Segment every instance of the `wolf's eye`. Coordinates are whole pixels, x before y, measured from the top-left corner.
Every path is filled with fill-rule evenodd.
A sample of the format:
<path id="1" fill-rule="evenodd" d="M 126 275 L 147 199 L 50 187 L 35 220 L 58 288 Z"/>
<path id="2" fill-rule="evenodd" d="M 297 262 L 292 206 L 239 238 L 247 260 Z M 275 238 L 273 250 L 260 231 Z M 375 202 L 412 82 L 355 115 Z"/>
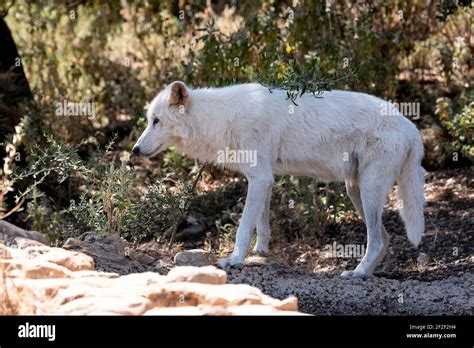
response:
<path id="1" fill-rule="evenodd" d="M 153 126 L 154 126 L 159 123 L 159 119 L 158 118 L 154 118 L 153 122 Z"/>

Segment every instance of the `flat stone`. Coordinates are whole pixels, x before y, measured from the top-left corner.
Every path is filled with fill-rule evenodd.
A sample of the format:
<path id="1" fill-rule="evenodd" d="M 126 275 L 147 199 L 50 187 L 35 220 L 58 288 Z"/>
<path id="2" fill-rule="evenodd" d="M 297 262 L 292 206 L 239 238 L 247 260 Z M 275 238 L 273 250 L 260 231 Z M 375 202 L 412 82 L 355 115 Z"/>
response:
<path id="1" fill-rule="evenodd" d="M 188 282 L 210 284 L 225 284 L 227 280 L 227 276 L 226 272 L 217 268 L 213 266 L 200 267 L 186 266 L 179 266 L 181 267 L 176 267 L 171 270 L 166 277 L 167 282 Z"/>
<path id="2" fill-rule="evenodd" d="M 215 256 L 211 252 L 200 249 L 191 249 L 193 250 L 188 250 L 177 253 L 174 258 L 174 261 L 177 266 L 206 266 L 215 264 L 217 261 Z"/>

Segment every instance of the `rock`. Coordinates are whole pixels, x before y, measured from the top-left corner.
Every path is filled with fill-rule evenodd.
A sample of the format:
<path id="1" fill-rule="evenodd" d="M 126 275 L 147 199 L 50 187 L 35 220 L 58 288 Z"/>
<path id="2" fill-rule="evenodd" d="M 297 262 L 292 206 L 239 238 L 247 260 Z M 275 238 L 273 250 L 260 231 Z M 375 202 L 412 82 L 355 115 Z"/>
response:
<path id="1" fill-rule="evenodd" d="M 0 315 L 144 315 L 180 315 L 197 315 L 272 314 L 297 314 L 297 299 L 278 300 L 264 294 L 258 289 L 249 285 L 226 284 L 227 274 L 214 266 L 198 267 L 189 266 L 175 267 L 165 276 L 154 272 L 134 273 L 121 276 L 117 273 L 92 270 L 94 264 L 91 257 L 75 251 L 45 246 L 32 246 L 22 249 L 13 249 L 0 242 L 0 284 L 7 284 L 0 286 Z M 76 239 L 68 244 L 74 247 L 83 246 L 97 255 L 101 252 L 118 259 L 120 252 L 108 236 L 89 237 Z M 99 243 L 93 247 L 92 239 Z"/>
<path id="2" fill-rule="evenodd" d="M 111 261 L 121 261 L 125 256 L 125 250 L 128 246 L 128 243 L 119 236 L 109 233 L 99 234 L 92 232 L 87 232 L 76 238 L 69 238 L 63 246 L 64 249 L 75 250 L 85 253 L 92 256 L 99 256 Z"/>
<path id="3" fill-rule="evenodd" d="M 36 241 L 43 244 L 48 244 L 47 238 L 42 234 L 38 232 L 34 231 L 29 231 L 25 230 L 3 220 L 0 220 L 0 239 L 6 240 L 9 237 L 19 237 Z"/>
<path id="4" fill-rule="evenodd" d="M 215 264 L 217 261 L 214 255 L 210 252 L 200 249 L 195 249 L 191 250 L 188 250 L 177 253 L 174 258 L 174 261 L 177 266 L 206 266 Z"/>
<path id="5" fill-rule="evenodd" d="M 38 242 L 38 241 L 21 237 L 14 237 L 16 238 L 12 239 L 9 246 L 14 246 L 19 249 L 24 249 L 33 246 L 43 246 L 46 244 L 42 243 Z"/>
<path id="6" fill-rule="evenodd" d="M 38 261 L 45 261 L 57 264 L 63 266 L 72 271 L 94 270 L 94 262 L 93 258 L 87 255 L 81 253 L 68 251 L 60 248 L 49 248 L 48 252 L 44 253 L 37 258 Z M 39 247 L 30 247 L 25 250 L 28 252 L 33 249 Z"/>
<path id="7" fill-rule="evenodd" d="M 61 278 L 71 278 L 72 275 L 68 269 L 62 266 L 45 261 L 29 260 L 0 260 L 0 270 L 6 270 L 7 274 L 9 278 L 19 278 L 38 279 Z"/>
<path id="8" fill-rule="evenodd" d="M 209 284 L 225 284 L 227 280 L 227 276 L 226 272 L 217 268 L 213 266 L 200 267 L 186 266 L 174 267 L 168 274 L 167 277 L 167 282 L 193 282 Z"/>
<path id="9" fill-rule="evenodd" d="M 252 286 L 245 284 L 231 284 L 213 285 L 198 283 L 182 282 L 176 283 L 168 283 L 160 289 L 155 287 L 149 291 L 147 297 L 155 302 L 158 307 L 181 306 L 195 306 L 199 305 L 222 306 L 251 305 L 266 305 L 276 309 L 280 306 L 288 308 L 298 304 L 293 301 L 283 304 L 281 300 L 278 300 L 264 294 L 258 289 Z M 298 310 L 295 306 L 292 310 Z"/>
<path id="10" fill-rule="evenodd" d="M 257 266 L 268 265 L 277 264 L 280 262 L 274 256 L 270 255 L 254 255 L 247 257 L 245 260 L 245 265 L 248 266 Z"/>
<path id="11" fill-rule="evenodd" d="M 153 264 L 155 261 L 155 259 L 151 256 L 147 254 L 143 253 L 138 253 L 136 256 L 136 260 L 140 263 L 144 265 L 146 265 Z"/>
<path id="12" fill-rule="evenodd" d="M 277 310 L 274 308 L 264 305 L 251 305 L 231 306 L 227 307 L 223 306 L 211 306 L 213 307 L 197 305 L 199 306 L 164 307 L 154 308 L 144 313 L 144 315 L 170 315 L 174 316 L 179 315 L 210 315 L 217 316 L 240 315 L 287 315 L 296 314 L 300 315 L 302 313 L 294 312 L 288 312 Z"/>
<path id="13" fill-rule="evenodd" d="M 4 240 L 0 240 L 0 259 L 11 259 L 11 254 L 7 247 L 5 245 L 3 241 Z"/>
<path id="14" fill-rule="evenodd" d="M 291 296 L 286 299 L 282 300 L 279 304 L 275 306 L 275 308 L 280 310 L 287 311 L 297 311 L 298 309 L 298 301 L 296 297 L 295 296 Z"/>
<path id="15" fill-rule="evenodd" d="M 50 247 L 43 245 L 33 245 L 35 246 L 30 246 L 23 249 L 10 249 L 16 254 L 22 254 L 24 258 L 35 259 L 35 261 L 39 262 L 43 261 L 53 263 L 64 267 L 72 271 L 90 270 L 94 270 L 94 262 L 91 257 L 81 253 L 66 250 L 59 248 Z"/>
<path id="16" fill-rule="evenodd" d="M 77 271 L 73 273 L 75 278 L 87 278 L 85 277 L 94 278 L 98 277 L 101 278 L 115 278 L 119 277 L 119 274 L 115 273 L 107 272 L 101 272 L 85 270 L 83 271 Z"/>
<path id="17" fill-rule="evenodd" d="M 124 292 L 122 295 L 114 296 L 110 296 L 110 294 L 105 294 L 102 296 L 93 296 L 76 299 L 59 307 L 57 311 L 54 312 L 54 315 L 142 315 L 149 309 L 153 307 L 153 303 L 147 299 L 140 296 L 132 296 L 128 295 Z"/>
<path id="18" fill-rule="evenodd" d="M 182 316 L 187 316 L 210 315 L 205 312 L 201 306 L 182 306 L 180 307 L 156 307 L 144 313 L 144 315 L 160 315 L 158 316 L 167 315 L 174 316 L 178 315 L 179 316 L 184 315 Z M 227 315 L 228 311 L 225 307 L 212 307 L 215 308 L 214 313 L 216 315 Z"/>
<path id="19" fill-rule="evenodd" d="M 282 311 L 270 306 L 262 305 L 242 305 L 240 306 L 231 306 L 227 307 L 228 315 L 286 315 L 284 316 L 291 315 L 301 315 L 301 313 L 294 311 Z"/>
<path id="20" fill-rule="evenodd" d="M 144 265 L 135 260 L 130 261 L 127 257 L 127 251 L 131 252 L 128 242 L 117 235 L 106 233 L 100 234 L 92 232 L 87 232 L 76 238 L 69 238 L 63 246 L 64 249 L 76 251 L 91 256 L 95 262 L 95 268 L 99 270 L 103 270 L 115 272 L 121 274 L 127 274 L 135 272 L 142 272 L 146 270 Z"/>
<path id="21" fill-rule="evenodd" d="M 431 261 L 431 257 L 428 254 L 424 253 L 420 253 L 417 258 L 417 262 L 418 266 L 423 267 L 427 266 L 430 262 Z"/>

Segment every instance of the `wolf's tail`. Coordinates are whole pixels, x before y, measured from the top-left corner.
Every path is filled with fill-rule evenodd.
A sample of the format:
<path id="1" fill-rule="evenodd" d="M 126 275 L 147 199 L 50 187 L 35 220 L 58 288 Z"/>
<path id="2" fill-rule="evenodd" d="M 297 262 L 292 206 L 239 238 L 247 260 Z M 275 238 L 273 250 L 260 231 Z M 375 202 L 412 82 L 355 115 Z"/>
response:
<path id="1" fill-rule="evenodd" d="M 421 136 L 411 143 L 413 144 L 409 150 L 407 158 L 401 170 L 398 180 L 398 189 L 397 194 L 400 205 L 400 214 L 405 225 L 408 239 L 414 246 L 418 246 L 423 236 L 425 226 L 423 209 L 425 201 L 424 198 L 424 177 L 425 171 L 421 165 L 424 151 Z"/>

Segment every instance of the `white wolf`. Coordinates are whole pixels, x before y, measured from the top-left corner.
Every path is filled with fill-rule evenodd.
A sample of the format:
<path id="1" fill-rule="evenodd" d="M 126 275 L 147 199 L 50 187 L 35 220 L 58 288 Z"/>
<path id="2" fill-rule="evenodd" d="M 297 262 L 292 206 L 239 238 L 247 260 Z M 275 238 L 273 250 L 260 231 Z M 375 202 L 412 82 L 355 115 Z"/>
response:
<path id="1" fill-rule="evenodd" d="M 219 261 L 221 267 L 243 263 L 249 247 L 253 230 L 257 229 L 257 239 L 254 252 L 267 252 L 270 238 L 269 216 L 271 188 L 275 175 L 285 174 L 315 177 L 321 180 L 345 182 L 347 192 L 367 228 L 368 235 L 366 253 L 355 271 L 344 271 L 342 276 L 370 276 L 385 253 L 390 238 L 380 220 L 388 192 L 397 180 L 400 211 L 410 241 L 417 247 L 424 233 L 424 170 L 420 165 L 423 154 L 423 146 L 420 134 L 414 124 L 394 109 L 384 117 L 380 110 L 395 107 L 383 100 L 367 94 L 345 91 L 324 92 L 320 97 L 304 95 L 296 100 L 296 105 L 288 99 L 285 90 L 271 90 L 259 84 L 243 84 L 223 88 L 193 89 L 176 80 L 154 98 L 147 111 L 147 127 L 133 148 L 133 153 L 151 156 L 173 145 L 189 156 L 243 173 L 248 181 L 247 198 L 236 236 L 235 248 L 230 257 Z M 257 166 L 250 163 L 218 163 L 218 154 L 224 149 L 255 151 L 257 155 Z"/>

